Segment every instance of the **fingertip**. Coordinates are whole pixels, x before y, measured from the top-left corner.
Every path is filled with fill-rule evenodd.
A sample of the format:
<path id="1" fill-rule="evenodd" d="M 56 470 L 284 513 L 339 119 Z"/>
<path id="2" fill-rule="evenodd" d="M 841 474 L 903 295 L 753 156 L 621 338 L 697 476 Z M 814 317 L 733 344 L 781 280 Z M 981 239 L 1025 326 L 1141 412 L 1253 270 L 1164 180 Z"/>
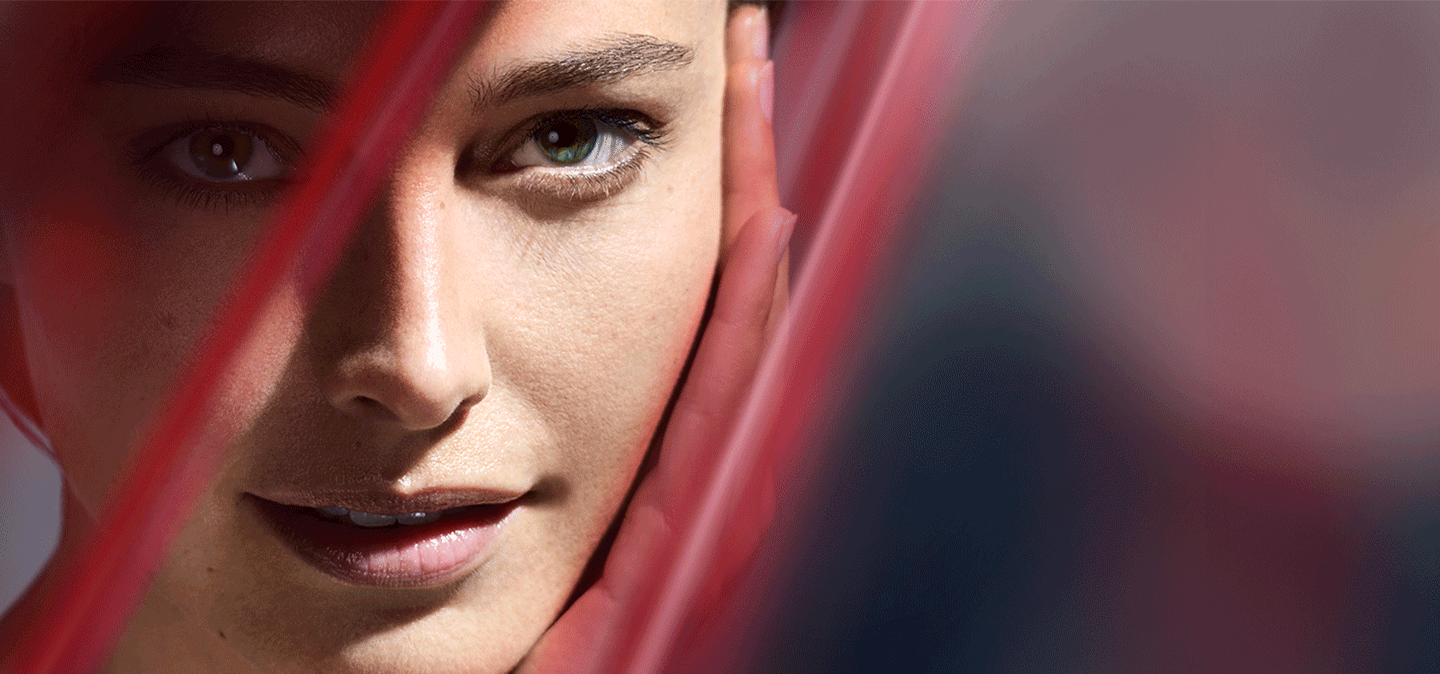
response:
<path id="1" fill-rule="evenodd" d="M 731 22 L 727 41 L 728 59 L 733 63 L 748 59 L 756 59 L 763 60 L 768 58 L 768 19 L 763 7 L 748 5 L 735 9 L 731 17 Z"/>
<path id="2" fill-rule="evenodd" d="M 749 27 L 751 39 L 751 55 L 754 59 L 762 61 L 769 60 L 769 41 L 770 31 L 768 13 L 764 7 L 760 7 L 755 14 Z"/>

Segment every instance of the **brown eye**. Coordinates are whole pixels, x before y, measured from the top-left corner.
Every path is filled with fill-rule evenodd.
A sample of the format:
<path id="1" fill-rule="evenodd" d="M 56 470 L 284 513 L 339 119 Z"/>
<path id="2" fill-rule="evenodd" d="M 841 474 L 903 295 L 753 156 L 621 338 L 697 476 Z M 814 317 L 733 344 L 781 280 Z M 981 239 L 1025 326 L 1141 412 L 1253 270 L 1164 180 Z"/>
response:
<path id="1" fill-rule="evenodd" d="M 190 138 L 189 146 L 190 156 L 196 167 L 207 176 L 219 180 L 233 179 L 242 173 L 251 160 L 253 145 L 251 138 L 248 134 L 222 130 L 208 130 L 195 133 Z"/>
<path id="2" fill-rule="evenodd" d="M 197 131 L 175 140 L 161 150 L 160 155 L 176 172 L 204 182 L 238 182 L 277 179 L 285 175 L 287 168 L 271 147 L 255 134 L 238 129 L 216 127 Z"/>

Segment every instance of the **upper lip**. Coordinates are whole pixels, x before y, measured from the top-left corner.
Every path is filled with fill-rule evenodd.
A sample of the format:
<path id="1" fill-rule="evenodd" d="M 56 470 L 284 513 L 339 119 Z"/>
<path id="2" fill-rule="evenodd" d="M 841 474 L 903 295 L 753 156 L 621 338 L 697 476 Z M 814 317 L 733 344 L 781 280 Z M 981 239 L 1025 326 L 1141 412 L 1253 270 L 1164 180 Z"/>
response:
<path id="1" fill-rule="evenodd" d="M 524 491 L 487 488 L 455 488 L 427 490 L 410 494 L 391 491 L 355 490 L 314 490 L 267 494 L 251 494 L 259 498 L 283 505 L 308 508 L 339 507 L 368 513 L 393 515 L 422 512 L 433 512 L 469 506 L 505 504 L 516 500 L 528 493 Z"/>

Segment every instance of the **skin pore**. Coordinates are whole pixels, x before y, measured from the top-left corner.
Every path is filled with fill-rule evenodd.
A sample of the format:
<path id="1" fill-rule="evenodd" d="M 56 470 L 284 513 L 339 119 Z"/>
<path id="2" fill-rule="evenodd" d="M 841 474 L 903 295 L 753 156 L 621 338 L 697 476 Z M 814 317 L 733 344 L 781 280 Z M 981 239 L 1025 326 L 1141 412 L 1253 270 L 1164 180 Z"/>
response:
<path id="1" fill-rule="evenodd" d="M 515 667 L 558 616 L 621 506 L 695 342 L 719 259 L 738 227 L 724 227 L 721 173 L 728 39 L 756 24 L 718 2 L 501 3 L 408 142 L 331 279 L 309 307 L 300 300 L 302 269 L 283 282 L 281 308 L 266 317 L 255 338 L 260 345 L 225 386 L 217 414 L 237 435 L 218 477 L 191 515 L 119 645 L 108 671 L 419 672 L 505 672 Z M 84 121 L 57 151 L 67 172 L 7 231 L 6 283 L 15 294 L 37 409 L 67 478 L 66 523 L 58 559 L 68 559 L 121 478 L 135 430 L 174 383 L 290 181 L 304 179 L 304 153 L 383 8 L 371 5 L 285 4 L 189 6 L 172 10 L 96 67 L 83 97 Z M 417 503 L 504 499 L 503 520 L 476 559 L 446 578 L 354 582 L 297 555 L 264 516 L 269 504 L 297 508 L 330 504 L 383 513 L 391 502 Z"/>

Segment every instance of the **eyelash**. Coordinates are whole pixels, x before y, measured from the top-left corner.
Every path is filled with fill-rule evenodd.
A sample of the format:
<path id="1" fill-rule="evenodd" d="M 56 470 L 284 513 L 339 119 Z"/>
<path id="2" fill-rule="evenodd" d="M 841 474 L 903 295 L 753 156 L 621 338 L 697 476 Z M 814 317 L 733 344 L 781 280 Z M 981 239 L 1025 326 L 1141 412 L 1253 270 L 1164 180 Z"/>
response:
<path id="1" fill-rule="evenodd" d="M 303 154 L 298 145 L 278 132 L 265 126 L 209 117 L 189 119 L 146 134 L 137 141 L 138 147 L 130 151 L 129 161 L 142 178 L 180 206 L 200 210 L 240 208 L 265 204 L 274 199 L 290 181 L 283 179 L 276 179 L 227 183 L 200 181 L 180 175 L 176 169 L 166 166 L 160 155 L 174 142 L 203 131 L 220 131 L 251 135 L 276 153 L 281 161 L 293 166 Z M 156 136 L 162 139 L 155 143 Z"/>
<path id="2" fill-rule="evenodd" d="M 653 150 L 666 148 L 669 133 L 664 124 L 634 110 L 591 108 L 581 108 L 544 114 L 527 121 L 498 146 L 500 151 L 476 152 L 481 157 L 457 167 L 457 173 L 464 176 L 475 172 L 472 166 L 489 166 L 483 171 L 491 175 L 514 175 L 517 186 L 524 192 L 549 195 L 567 202 L 584 202 L 607 198 L 621 191 L 637 178 Z M 578 171 L 546 166 L 507 166 L 508 159 L 547 125 L 575 118 L 608 124 L 630 135 L 638 145 L 624 159 L 612 166 L 598 171 Z"/>
<path id="3" fill-rule="evenodd" d="M 472 154 L 464 155 L 456 175 L 468 176 L 474 173 L 473 165 L 488 166 L 483 172 L 494 175 L 512 174 L 523 191 L 552 195 L 562 200 L 580 202 L 606 198 L 625 188 L 638 177 L 652 150 L 665 148 L 669 134 L 664 124 L 634 110 L 582 108 L 549 113 L 532 118 L 511 134 L 502 151 L 491 154 L 484 163 L 475 160 Z M 188 120 L 148 135 L 150 141 L 130 153 L 130 162 L 145 180 L 182 207 L 204 210 L 241 208 L 266 204 L 274 199 L 292 181 L 279 179 L 227 183 L 199 181 L 182 175 L 159 156 L 171 143 L 203 131 L 221 131 L 251 135 L 274 150 L 281 160 L 292 167 L 304 155 L 297 144 L 265 126 L 206 117 Z M 538 166 L 505 167 L 506 160 L 544 126 L 569 119 L 586 119 L 611 125 L 630 135 L 638 145 L 620 162 L 603 170 L 582 172 Z M 153 138 L 161 133 L 162 140 L 154 143 Z"/>

